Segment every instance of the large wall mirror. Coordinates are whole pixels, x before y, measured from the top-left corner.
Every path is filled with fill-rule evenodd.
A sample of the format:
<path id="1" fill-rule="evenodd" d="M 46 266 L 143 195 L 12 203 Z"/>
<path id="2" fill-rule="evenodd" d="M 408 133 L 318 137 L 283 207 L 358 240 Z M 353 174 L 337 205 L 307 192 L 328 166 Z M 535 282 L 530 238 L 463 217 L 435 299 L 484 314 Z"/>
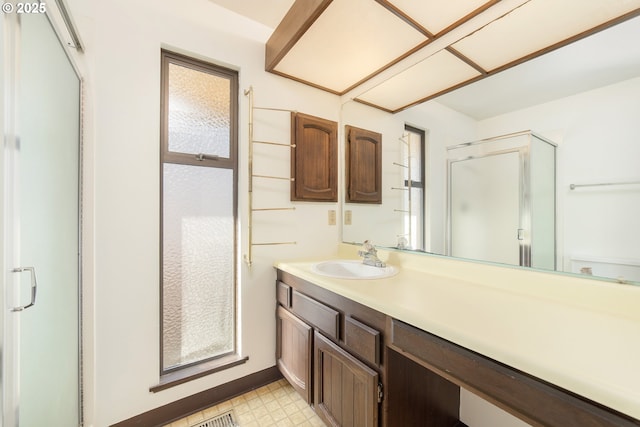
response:
<path id="1" fill-rule="evenodd" d="M 451 154 L 453 146 L 480 144 L 500 136 L 530 131 L 553 144 L 555 152 L 541 177 L 531 177 L 532 184 L 538 188 L 552 182 L 556 192 L 551 202 L 552 214 L 543 221 L 536 212 L 543 202 L 537 202 L 532 212 L 538 228 L 553 228 L 554 262 L 543 267 L 561 272 L 590 275 L 640 285 L 640 132 L 638 126 L 640 115 L 640 45 L 633 42 L 640 33 L 639 16 L 518 66 L 395 114 L 387 113 L 348 99 L 344 100 L 340 123 L 372 130 L 383 134 L 382 205 L 343 203 L 343 215 L 351 220 L 343 224 L 343 241 L 358 244 L 368 239 L 378 246 L 422 251 L 435 254 L 451 255 Z M 497 208 L 494 219 L 506 209 L 497 193 L 499 184 L 524 179 L 516 173 L 517 178 L 493 178 L 484 201 Z M 459 240 L 473 246 L 478 238 L 490 243 L 496 234 L 487 231 L 479 218 L 477 224 L 466 229 Z M 509 166 L 487 162 L 486 167 L 495 173 L 507 172 Z M 513 239 L 523 239 L 519 225 L 512 232 Z M 474 174 L 486 174 L 472 168 L 468 182 L 475 182 Z"/>

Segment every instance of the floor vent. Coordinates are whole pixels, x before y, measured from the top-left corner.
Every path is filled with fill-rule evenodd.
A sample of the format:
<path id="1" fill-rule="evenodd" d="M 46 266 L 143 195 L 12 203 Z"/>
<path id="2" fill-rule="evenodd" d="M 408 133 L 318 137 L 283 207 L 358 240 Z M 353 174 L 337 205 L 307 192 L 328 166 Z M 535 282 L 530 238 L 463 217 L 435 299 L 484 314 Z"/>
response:
<path id="1" fill-rule="evenodd" d="M 201 422 L 190 427 L 239 427 L 239 426 L 234 419 L 234 415 L 233 411 L 229 411 L 215 417 Z"/>

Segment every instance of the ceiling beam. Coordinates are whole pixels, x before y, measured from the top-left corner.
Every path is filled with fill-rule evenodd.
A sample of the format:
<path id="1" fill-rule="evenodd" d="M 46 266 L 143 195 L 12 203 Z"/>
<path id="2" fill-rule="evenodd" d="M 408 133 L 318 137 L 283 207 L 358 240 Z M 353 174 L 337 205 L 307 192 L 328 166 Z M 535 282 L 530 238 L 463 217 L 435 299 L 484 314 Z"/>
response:
<path id="1" fill-rule="evenodd" d="M 333 0 L 296 0 L 269 39 L 266 44 L 265 57 L 265 69 L 271 72 L 282 59 L 304 34 L 330 4 Z"/>

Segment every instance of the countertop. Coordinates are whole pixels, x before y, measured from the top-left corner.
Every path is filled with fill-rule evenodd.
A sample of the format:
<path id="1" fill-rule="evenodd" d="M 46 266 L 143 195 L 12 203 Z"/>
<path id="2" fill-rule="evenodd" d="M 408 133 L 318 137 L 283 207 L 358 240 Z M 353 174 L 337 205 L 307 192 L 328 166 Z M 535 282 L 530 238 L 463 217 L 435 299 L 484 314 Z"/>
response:
<path id="1" fill-rule="evenodd" d="M 368 280 L 335 279 L 314 273 L 311 268 L 314 263 L 330 259 L 356 259 L 357 246 L 341 244 L 333 257 L 275 262 L 275 267 L 404 322 L 633 417 L 640 420 L 640 286 L 626 285 L 565 275 L 455 260 L 447 258 L 378 249 L 378 255 L 384 261 L 399 268 L 399 273 L 391 278 Z"/>

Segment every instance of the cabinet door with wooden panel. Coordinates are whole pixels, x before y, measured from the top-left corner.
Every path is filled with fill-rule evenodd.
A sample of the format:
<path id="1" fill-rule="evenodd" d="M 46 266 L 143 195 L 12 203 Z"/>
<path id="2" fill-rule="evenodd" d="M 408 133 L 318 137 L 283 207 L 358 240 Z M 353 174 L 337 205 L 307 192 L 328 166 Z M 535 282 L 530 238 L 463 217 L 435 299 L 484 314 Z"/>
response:
<path id="1" fill-rule="evenodd" d="M 382 172 L 381 168 L 382 144 L 382 134 L 346 125 L 346 168 L 345 172 L 346 182 L 346 201 L 352 203 L 382 203 Z"/>
<path id="2" fill-rule="evenodd" d="M 276 359 L 278 368 L 283 375 L 300 395 L 304 398 L 307 403 L 311 403 L 312 395 L 311 383 L 312 367 L 312 362 L 311 364 L 313 328 L 280 306 L 278 306 L 277 311 L 276 344 Z"/>
<path id="3" fill-rule="evenodd" d="M 337 122 L 324 119 L 300 113 L 292 113 L 292 134 L 291 143 L 296 145 L 292 151 L 291 168 L 291 175 L 293 180 L 291 186 L 291 201 L 318 201 L 337 202 L 338 163 L 337 158 Z"/>
<path id="4" fill-rule="evenodd" d="M 378 386 L 379 380 L 377 372 L 371 369 L 316 331 L 314 337 L 314 406 L 317 414 L 327 425 L 346 427 L 378 427 Z"/>

